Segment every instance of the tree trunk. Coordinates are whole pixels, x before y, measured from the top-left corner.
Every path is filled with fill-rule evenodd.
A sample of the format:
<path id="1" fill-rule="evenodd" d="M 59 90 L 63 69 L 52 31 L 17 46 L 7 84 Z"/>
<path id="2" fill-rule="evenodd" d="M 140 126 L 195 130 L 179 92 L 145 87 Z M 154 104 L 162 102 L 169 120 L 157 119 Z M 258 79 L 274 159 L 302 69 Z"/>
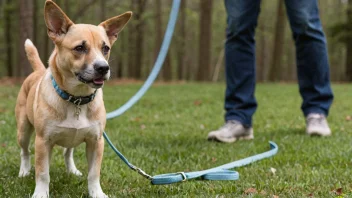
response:
<path id="1" fill-rule="evenodd" d="M 162 0 L 156 0 L 155 11 L 155 61 L 159 53 L 161 45 L 162 45 L 163 33 L 164 26 L 162 18 Z M 172 71 L 170 55 L 170 50 L 169 50 L 166 55 L 165 60 L 163 64 L 163 67 L 161 71 L 163 80 L 168 81 L 172 79 Z"/>
<path id="2" fill-rule="evenodd" d="M 136 39 L 135 40 L 135 36 L 136 32 L 135 33 L 136 15 L 138 14 L 134 14 L 134 18 L 133 16 L 130 22 L 130 26 L 128 34 L 128 40 L 130 44 L 128 46 L 128 70 L 127 75 L 129 78 L 133 78 L 135 73 L 135 63 L 136 57 L 135 52 L 135 48 L 134 44 Z M 130 6 L 131 6 L 131 10 L 135 10 L 135 0 L 132 0 Z"/>
<path id="3" fill-rule="evenodd" d="M 266 57 L 267 49 L 267 45 L 265 33 L 265 23 L 263 19 L 261 22 L 260 20 L 260 24 L 258 28 L 259 31 L 258 32 L 259 39 L 258 46 L 260 48 L 256 49 L 260 52 L 258 52 L 256 70 L 256 74 L 257 72 L 256 79 L 257 81 L 261 82 L 265 81 L 265 71 L 266 63 L 267 55 Z"/>
<path id="4" fill-rule="evenodd" d="M 45 26 L 45 31 L 43 33 L 44 42 L 43 51 L 43 55 L 44 65 L 47 65 L 44 63 L 48 63 L 48 61 L 50 54 L 50 43 L 51 41 L 48 35 L 47 34 L 47 29 Z"/>
<path id="5" fill-rule="evenodd" d="M 12 33 L 11 13 L 13 13 L 13 6 L 10 0 L 8 0 L 5 2 L 4 15 L 4 24 L 5 22 L 4 34 L 6 50 L 7 53 L 6 58 L 7 76 L 12 77 L 14 76 L 13 59 L 12 49 L 13 39 L 12 41 L 11 31 Z"/>
<path id="6" fill-rule="evenodd" d="M 38 0 L 33 0 L 33 41 L 34 45 L 38 46 L 37 41 L 37 37 L 38 31 L 37 26 L 38 22 L 37 18 L 38 20 Z"/>
<path id="7" fill-rule="evenodd" d="M 210 80 L 212 67 L 211 66 L 211 36 L 212 10 L 212 6 L 213 0 L 200 0 L 200 19 L 199 17 L 200 23 L 200 27 L 199 46 L 198 63 L 198 67 L 197 80 L 200 81 L 205 81 Z"/>
<path id="8" fill-rule="evenodd" d="M 106 19 L 106 0 L 100 0 L 100 20 L 103 21 Z"/>
<path id="9" fill-rule="evenodd" d="M 279 0 L 278 4 L 277 13 L 277 19 L 275 29 L 274 39 L 273 52 L 272 62 L 269 74 L 269 80 L 272 81 L 276 81 L 281 80 L 282 72 L 282 68 L 281 70 L 282 64 L 282 59 L 284 46 L 285 30 L 286 20 L 286 16 L 284 8 L 284 2 L 283 0 Z"/>
<path id="10" fill-rule="evenodd" d="M 351 57 L 352 51 L 352 39 L 350 36 L 347 40 L 346 53 L 347 53 L 346 60 L 346 80 L 350 82 L 352 82 L 352 55 Z M 347 23 L 349 27 L 352 27 L 352 1 L 348 1 L 347 18 Z"/>
<path id="11" fill-rule="evenodd" d="M 155 48 L 155 59 L 156 59 L 159 53 L 160 48 L 162 43 L 162 0 L 155 0 Z"/>
<path id="12" fill-rule="evenodd" d="M 65 10 L 64 11 L 69 18 L 71 15 L 71 8 L 72 4 L 70 3 L 73 3 L 68 0 L 65 0 L 64 5 Z"/>
<path id="13" fill-rule="evenodd" d="M 179 39 L 179 44 L 177 52 L 178 65 L 177 70 L 177 76 L 179 80 L 180 80 L 184 79 L 184 75 L 186 55 L 186 41 L 187 37 L 186 32 L 186 11 L 185 11 L 187 0 L 182 0 L 181 3 L 180 8 L 179 27 L 178 35 Z"/>
<path id="14" fill-rule="evenodd" d="M 24 47 L 25 40 L 28 38 L 32 40 L 33 40 L 33 0 L 20 0 L 19 3 L 20 11 L 19 15 L 20 13 L 19 26 L 20 24 L 19 31 L 20 35 L 19 50 L 19 63 L 21 74 L 21 76 L 26 76 L 31 73 L 31 67 L 27 59 Z"/>
<path id="15" fill-rule="evenodd" d="M 90 7 L 95 4 L 98 0 L 89 0 L 88 2 L 80 6 L 79 5 L 79 10 L 71 17 L 70 17 L 74 22 L 78 20 L 80 17 L 84 15 L 84 14 L 89 8 Z"/>
<path id="16" fill-rule="evenodd" d="M 139 79 L 141 79 L 141 74 L 143 62 L 143 55 L 144 35 L 144 20 L 142 17 L 143 14 L 145 9 L 146 1 L 147 0 L 135 0 L 137 7 L 137 12 L 135 12 L 135 18 L 137 22 L 135 30 L 136 30 L 136 37 L 135 41 L 136 41 L 135 45 L 136 47 L 135 52 L 136 56 L 135 65 L 135 69 L 134 78 Z"/>

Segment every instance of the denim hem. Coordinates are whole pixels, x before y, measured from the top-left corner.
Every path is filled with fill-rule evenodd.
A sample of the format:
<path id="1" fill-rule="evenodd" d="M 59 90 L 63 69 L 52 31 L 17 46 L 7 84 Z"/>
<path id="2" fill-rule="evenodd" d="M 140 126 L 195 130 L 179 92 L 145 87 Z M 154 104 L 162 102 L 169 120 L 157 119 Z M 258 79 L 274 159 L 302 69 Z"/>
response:
<path id="1" fill-rule="evenodd" d="M 246 121 L 241 118 L 237 116 L 232 116 L 230 117 L 226 117 L 225 120 L 226 122 L 232 120 L 234 120 L 240 122 L 245 128 L 249 128 L 252 127 L 252 120 L 248 120 Z"/>
<path id="2" fill-rule="evenodd" d="M 327 118 L 328 114 L 325 110 L 324 110 L 317 107 L 313 107 L 315 108 L 310 108 L 303 110 L 304 116 L 306 117 L 310 114 L 312 113 L 321 114 L 325 115 Z"/>

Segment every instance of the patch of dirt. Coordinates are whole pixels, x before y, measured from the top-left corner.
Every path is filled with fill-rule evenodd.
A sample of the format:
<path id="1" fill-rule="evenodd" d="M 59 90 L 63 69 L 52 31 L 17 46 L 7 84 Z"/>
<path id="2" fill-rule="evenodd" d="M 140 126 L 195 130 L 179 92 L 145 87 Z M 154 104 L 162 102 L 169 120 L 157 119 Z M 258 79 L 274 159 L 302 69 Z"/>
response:
<path id="1" fill-rule="evenodd" d="M 18 85 L 22 84 L 25 78 L 21 77 L 3 77 L 1 78 L 0 79 L 0 85 L 3 86 L 9 86 Z"/>

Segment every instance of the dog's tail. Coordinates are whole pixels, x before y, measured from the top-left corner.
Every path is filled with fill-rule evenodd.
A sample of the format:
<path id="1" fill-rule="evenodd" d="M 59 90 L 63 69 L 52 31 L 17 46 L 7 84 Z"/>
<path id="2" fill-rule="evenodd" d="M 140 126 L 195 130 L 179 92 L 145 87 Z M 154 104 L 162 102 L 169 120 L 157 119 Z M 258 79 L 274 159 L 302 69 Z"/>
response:
<path id="1" fill-rule="evenodd" d="M 34 45 L 30 39 L 26 39 L 25 44 L 25 49 L 27 56 L 28 59 L 34 71 L 46 70 L 45 69 L 45 67 L 40 58 L 36 47 Z"/>

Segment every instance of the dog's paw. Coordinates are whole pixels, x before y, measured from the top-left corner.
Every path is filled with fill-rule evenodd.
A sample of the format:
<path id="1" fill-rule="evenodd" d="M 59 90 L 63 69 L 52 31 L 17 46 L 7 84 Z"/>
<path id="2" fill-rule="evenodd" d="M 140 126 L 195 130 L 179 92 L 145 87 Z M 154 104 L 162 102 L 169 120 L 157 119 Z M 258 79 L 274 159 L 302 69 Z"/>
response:
<path id="1" fill-rule="evenodd" d="M 30 170 L 23 170 L 21 169 L 19 173 L 19 176 L 17 177 L 25 177 L 29 175 L 30 175 Z"/>
<path id="2" fill-rule="evenodd" d="M 19 177 L 25 177 L 29 175 L 30 173 L 31 168 L 30 157 L 28 156 L 21 156 L 21 162 L 19 174 Z"/>
<path id="3" fill-rule="evenodd" d="M 34 195 L 33 193 L 32 198 L 49 198 L 49 196 L 48 192 L 44 192 L 46 191 L 42 192 L 34 192 Z"/>
<path id="4" fill-rule="evenodd" d="M 72 169 L 68 170 L 68 172 L 73 174 L 77 176 L 82 176 L 83 174 L 77 169 Z"/>
<path id="5" fill-rule="evenodd" d="M 98 193 L 92 192 L 90 193 L 90 197 L 95 198 L 108 198 L 108 196 L 101 191 L 102 192 L 96 192 Z"/>
<path id="6" fill-rule="evenodd" d="M 25 177 L 29 175 L 30 175 L 31 166 L 28 162 L 27 164 L 21 164 L 20 170 L 19 173 L 19 177 Z"/>

